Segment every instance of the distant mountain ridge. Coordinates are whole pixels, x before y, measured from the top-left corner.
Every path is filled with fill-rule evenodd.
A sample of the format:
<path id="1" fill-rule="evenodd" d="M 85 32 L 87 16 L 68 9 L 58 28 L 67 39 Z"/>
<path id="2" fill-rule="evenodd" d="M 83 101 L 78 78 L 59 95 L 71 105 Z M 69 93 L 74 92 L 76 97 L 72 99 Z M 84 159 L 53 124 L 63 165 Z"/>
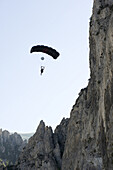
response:
<path id="1" fill-rule="evenodd" d="M 16 160 L 17 160 L 19 155 L 21 152 L 24 146 L 25 148 L 27 141 L 22 139 L 22 137 L 17 133 L 16 132 L 12 134 L 9 131 L 5 130 L 3 132 L 1 128 L 0 130 L 0 159 L 4 162 L 4 166 L 7 162 L 7 164 L 15 164 Z"/>

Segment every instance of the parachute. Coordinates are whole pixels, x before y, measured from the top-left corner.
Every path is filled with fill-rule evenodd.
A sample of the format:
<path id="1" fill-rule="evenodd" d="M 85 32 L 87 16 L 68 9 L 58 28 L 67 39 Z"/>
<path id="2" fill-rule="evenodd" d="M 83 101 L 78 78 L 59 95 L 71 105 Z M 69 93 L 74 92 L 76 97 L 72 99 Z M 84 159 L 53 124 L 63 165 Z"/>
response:
<path id="1" fill-rule="evenodd" d="M 50 47 L 42 45 L 36 45 L 38 46 L 33 46 L 30 51 L 30 53 L 37 52 L 42 52 L 47 54 L 51 56 L 55 59 L 57 59 L 60 54 L 59 52 L 58 52 L 54 49 Z"/>

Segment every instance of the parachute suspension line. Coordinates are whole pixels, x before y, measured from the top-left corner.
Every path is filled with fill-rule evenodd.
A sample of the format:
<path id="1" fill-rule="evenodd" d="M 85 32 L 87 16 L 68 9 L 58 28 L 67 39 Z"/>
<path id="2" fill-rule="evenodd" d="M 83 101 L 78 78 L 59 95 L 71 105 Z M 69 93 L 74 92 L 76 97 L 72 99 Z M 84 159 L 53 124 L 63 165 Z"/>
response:
<path id="1" fill-rule="evenodd" d="M 42 55 L 41 60 L 41 66 L 45 67 L 44 66 L 44 61 L 45 59 Z"/>

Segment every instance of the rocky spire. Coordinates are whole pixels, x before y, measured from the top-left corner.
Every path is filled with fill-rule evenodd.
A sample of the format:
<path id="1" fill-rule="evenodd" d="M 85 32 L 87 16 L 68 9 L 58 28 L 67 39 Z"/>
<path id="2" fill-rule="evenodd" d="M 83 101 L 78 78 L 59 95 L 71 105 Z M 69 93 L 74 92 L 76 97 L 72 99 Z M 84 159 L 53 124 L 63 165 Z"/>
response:
<path id="1" fill-rule="evenodd" d="M 20 168 L 22 170 L 28 169 L 31 170 L 46 170 L 44 169 L 51 170 L 57 170 L 61 168 L 61 160 L 64 149 L 64 143 L 65 145 L 67 127 L 68 123 L 68 119 L 64 119 L 60 122 L 62 123 L 58 126 L 57 127 L 54 133 L 53 132 L 51 127 L 45 126 L 45 123 L 42 121 L 40 121 L 40 123 L 37 129 L 35 134 L 30 138 L 27 146 L 26 146 L 21 154 L 17 164 L 16 168 Z"/>

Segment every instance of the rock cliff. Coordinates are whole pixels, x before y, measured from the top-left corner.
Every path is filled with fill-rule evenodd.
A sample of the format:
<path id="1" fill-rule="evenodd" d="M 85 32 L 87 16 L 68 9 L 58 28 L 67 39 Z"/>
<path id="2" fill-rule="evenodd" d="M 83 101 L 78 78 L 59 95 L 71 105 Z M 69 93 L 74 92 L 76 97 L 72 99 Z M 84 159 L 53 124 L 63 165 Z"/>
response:
<path id="1" fill-rule="evenodd" d="M 90 22 L 89 41 L 90 51 L 89 57 L 90 65 L 90 79 L 87 87 L 81 90 L 80 94 L 73 107 L 69 119 L 64 119 L 61 123 L 56 129 L 53 134 L 51 127 L 46 127 L 42 120 L 34 136 L 29 140 L 28 144 L 23 152 L 20 157 L 18 162 L 17 167 L 23 170 L 61 170 L 113 170 L 113 0 L 94 0 L 93 11 L 92 16 Z"/>
<path id="2" fill-rule="evenodd" d="M 45 126 L 45 124 L 42 120 L 40 123 L 37 129 L 35 134 L 30 138 L 28 144 L 23 150 L 19 158 L 17 168 L 23 170 L 46 170 L 44 169 L 52 170 L 56 170 L 60 169 L 63 155 L 66 137 L 67 127 L 69 120 L 67 119 L 63 119 L 60 125 L 56 127 L 54 134 L 51 127 Z"/>
<path id="3" fill-rule="evenodd" d="M 3 165 L 5 166 L 7 164 L 14 164 L 18 158 L 19 154 L 21 153 L 22 149 L 26 144 L 26 141 L 23 141 L 20 135 L 16 133 L 12 134 L 11 134 L 6 130 L 2 131 L 2 129 L 0 129 L 0 161 L 1 161 L 0 165 L 4 164 Z"/>
<path id="4" fill-rule="evenodd" d="M 103 169 L 108 170 L 113 170 L 113 1 L 107 0 L 94 0 L 93 12 L 90 23 L 90 35 L 89 39 L 90 47 L 90 52 L 89 56 L 90 62 L 91 77 L 87 88 L 83 89 L 80 93 L 79 97 L 76 102 L 72 109 L 69 123 L 68 128 L 66 141 L 65 148 L 63 155 L 62 164 L 62 170 L 94 170 L 99 170 Z"/>

